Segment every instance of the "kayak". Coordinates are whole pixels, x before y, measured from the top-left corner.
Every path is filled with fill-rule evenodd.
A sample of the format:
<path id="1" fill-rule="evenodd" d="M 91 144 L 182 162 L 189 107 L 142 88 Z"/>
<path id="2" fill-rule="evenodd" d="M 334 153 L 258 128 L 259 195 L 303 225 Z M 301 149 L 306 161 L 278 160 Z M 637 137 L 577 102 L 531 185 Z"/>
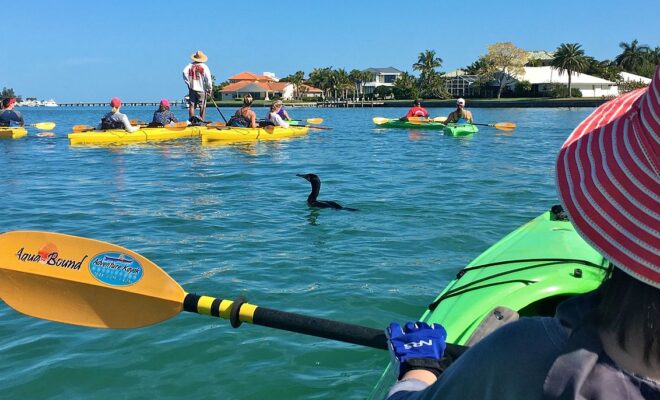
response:
<path id="1" fill-rule="evenodd" d="M 0 138 L 4 138 L 15 139 L 23 137 L 27 135 L 27 130 L 23 127 L 1 127 L 0 130 Z"/>
<path id="2" fill-rule="evenodd" d="M 217 129 L 209 128 L 201 133 L 202 142 L 219 141 L 248 141 L 275 140 L 306 135 L 309 129 L 308 127 L 299 127 L 291 126 L 287 128 L 271 126 L 273 127 L 259 128 L 225 127 L 221 127 Z"/>
<path id="3" fill-rule="evenodd" d="M 448 123 L 444 129 L 444 134 L 447 135 L 457 137 L 463 136 L 467 136 L 479 132 L 477 125 L 468 124 L 464 124 Z"/>
<path id="4" fill-rule="evenodd" d="M 553 316 L 557 305 L 566 298 L 597 289 L 606 273 L 608 262 L 579 236 L 570 222 L 561 218 L 557 211 L 561 211 L 561 207 L 556 206 L 509 234 L 489 248 L 460 271 L 422 315 L 420 321 L 443 324 L 447 332 L 447 342 L 462 345 L 472 345 L 497 327 L 520 316 Z M 372 392 L 371 398 L 383 398 L 394 381 L 390 364 Z"/>
<path id="5" fill-rule="evenodd" d="M 137 131 L 130 133 L 124 130 L 98 130 L 74 133 L 69 133 L 68 137 L 72 145 L 81 144 L 115 144 L 158 141 L 168 140 L 192 137 L 199 137 L 201 132 L 207 128 L 196 126 L 190 126 L 186 127 L 174 127 L 142 128 Z"/>
<path id="6" fill-rule="evenodd" d="M 445 124 L 439 122 L 429 121 L 418 121 L 416 122 L 404 121 L 397 119 L 390 119 L 378 118 L 380 123 L 375 124 L 379 127 L 386 128 L 417 129 L 443 130 L 445 128 Z"/>

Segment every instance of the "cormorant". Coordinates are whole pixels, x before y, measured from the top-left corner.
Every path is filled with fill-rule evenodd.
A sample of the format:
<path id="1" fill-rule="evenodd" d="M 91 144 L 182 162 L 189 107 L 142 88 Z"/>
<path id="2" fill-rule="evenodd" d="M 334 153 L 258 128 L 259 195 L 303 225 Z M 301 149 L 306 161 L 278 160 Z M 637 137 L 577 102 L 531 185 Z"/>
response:
<path id="1" fill-rule="evenodd" d="M 312 190 L 307 199 L 307 204 L 313 207 L 324 208 L 331 208 L 341 210 L 354 211 L 358 211 L 358 209 L 346 207 L 341 206 L 341 205 L 334 201 L 321 200 L 317 200 L 317 197 L 320 191 L 321 183 L 320 178 L 315 174 L 310 173 L 308 174 L 295 174 L 300 177 L 301 177 L 310 182 Z"/>

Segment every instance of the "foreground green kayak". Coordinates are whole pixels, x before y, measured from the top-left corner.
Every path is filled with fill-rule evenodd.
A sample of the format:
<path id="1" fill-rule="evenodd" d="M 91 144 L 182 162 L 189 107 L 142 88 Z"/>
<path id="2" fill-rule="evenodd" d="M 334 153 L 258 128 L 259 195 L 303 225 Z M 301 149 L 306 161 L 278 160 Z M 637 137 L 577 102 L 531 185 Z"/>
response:
<path id="1" fill-rule="evenodd" d="M 476 125 L 468 124 L 460 124 L 450 123 L 445 126 L 443 133 L 446 135 L 457 137 L 471 135 L 480 131 Z"/>
<path id="2" fill-rule="evenodd" d="M 446 127 L 444 124 L 439 122 L 435 122 L 431 120 L 425 121 L 416 121 L 412 122 L 408 121 L 404 121 L 397 119 L 374 118 L 374 123 L 380 127 L 385 128 L 391 128 L 414 129 L 421 129 L 442 130 Z"/>
<path id="3" fill-rule="evenodd" d="M 607 261 L 578 235 L 569 221 L 561 219 L 560 207 L 557 206 L 517 229 L 499 241 L 462 269 L 422 315 L 421 320 L 430 323 L 440 323 L 447 329 L 447 343 L 471 345 L 495 328 L 510 320 L 515 320 L 519 316 L 552 316 L 558 303 L 571 296 L 591 291 L 599 286 L 606 272 Z M 394 381 L 389 365 L 370 396 L 374 399 L 382 399 Z"/>

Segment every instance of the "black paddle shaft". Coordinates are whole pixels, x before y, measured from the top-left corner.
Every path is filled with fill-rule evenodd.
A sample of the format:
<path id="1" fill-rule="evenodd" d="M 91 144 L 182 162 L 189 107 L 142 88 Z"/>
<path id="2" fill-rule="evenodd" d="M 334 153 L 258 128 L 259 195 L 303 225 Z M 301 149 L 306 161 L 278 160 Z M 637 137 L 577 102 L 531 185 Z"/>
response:
<path id="1" fill-rule="evenodd" d="M 369 347 L 388 351 L 388 342 L 385 333 L 381 330 L 314 317 L 265 308 L 257 307 L 253 317 L 253 324 L 315 336 Z M 448 343 L 445 353 L 455 359 L 467 349 L 467 347 Z"/>

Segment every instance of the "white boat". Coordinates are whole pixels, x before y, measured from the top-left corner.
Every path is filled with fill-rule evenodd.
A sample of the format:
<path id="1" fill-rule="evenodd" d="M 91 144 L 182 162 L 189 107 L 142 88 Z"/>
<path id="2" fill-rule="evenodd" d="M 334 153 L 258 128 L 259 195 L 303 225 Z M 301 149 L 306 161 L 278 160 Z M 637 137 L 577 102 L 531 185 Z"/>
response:
<path id="1" fill-rule="evenodd" d="M 52 99 L 48 99 L 50 100 L 43 101 L 41 105 L 47 107 L 58 107 L 58 104 Z"/>

